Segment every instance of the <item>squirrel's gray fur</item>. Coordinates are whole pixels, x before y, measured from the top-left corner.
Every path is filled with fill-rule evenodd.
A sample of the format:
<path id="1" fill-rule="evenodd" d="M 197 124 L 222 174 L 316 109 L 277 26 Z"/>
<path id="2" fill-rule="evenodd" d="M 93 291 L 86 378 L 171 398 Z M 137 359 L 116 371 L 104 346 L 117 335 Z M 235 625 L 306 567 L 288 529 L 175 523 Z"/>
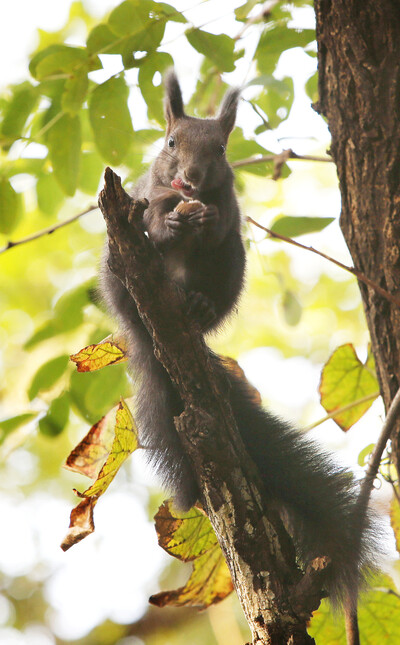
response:
<path id="1" fill-rule="evenodd" d="M 189 313 L 202 327 L 205 332 L 217 327 L 225 317 L 235 309 L 243 284 L 245 253 L 240 230 L 240 214 L 233 184 L 233 174 L 224 154 L 229 135 L 234 126 L 240 91 L 236 89 L 229 90 L 223 100 L 217 117 L 213 119 L 193 118 L 185 114 L 180 87 L 173 71 L 166 76 L 165 112 L 167 127 L 164 146 L 146 174 L 140 178 L 132 193 L 133 198 L 148 198 L 149 206 L 144 215 L 145 230 L 164 258 L 167 272 L 187 292 Z M 226 372 L 230 387 L 232 409 L 245 446 L 260 472 L 267 495 L 289 520 L 300 562 L 304 564 L 318 556 L 328 556 L 331 561 L 326 585 L 333 602 L 339 602 L 346 596 L 356 599 L 362 570 L 371 567 L 373 546 L 373 521 L 357 504 L 358 488 L 351 473 L 335 464 L 334 460 L 315 443 L 255 403 L 238 377 Z M 154 355 L 152 341 L 139 316 L 134 302 L 120 281 L 109 271 L 105 254 L 101 282 L 102 293 L 128 340 L 131 373 L 137 381 L 135 417 L 139 428 L 141 442 L 161 477 L 165 488 L 174 494 L 177 505 L 183 509 L 189 509 L 198 499 L 199 491 L 191 465 L 183 451 L 172 419 L 182 412 L 182 403 L 166 372 Z M 188 218 L 173 210 L 180 201 L 190 196 L 206 205 Z M 225 370 L 214 357 L 218 369 Z"/>

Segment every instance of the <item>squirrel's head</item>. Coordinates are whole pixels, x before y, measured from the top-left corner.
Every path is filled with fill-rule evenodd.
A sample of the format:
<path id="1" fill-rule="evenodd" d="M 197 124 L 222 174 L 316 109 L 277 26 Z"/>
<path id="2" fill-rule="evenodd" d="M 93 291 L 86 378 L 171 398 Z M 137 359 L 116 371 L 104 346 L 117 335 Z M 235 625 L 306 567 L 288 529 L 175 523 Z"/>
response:
<path id="1" fill-rule="evenodd" d="M 167 125 L 164 147 L 159 159 L 158 170 L 165 185 L 170 185 L 187 197 L 197 196 L 201 192 L 211 190 L 221 185 L 229 172 L 229 165 L 225 156 L 226 147 L 230 133 L 234 127 L 240 92 L 237 88 L 231 89 L 225 94 L 216 118 L 203 119 L 186 116 L 184 109 L 181 90 L 176 76 L 173 71 L 169 71 L 165 80 L 165 114 Z"/>

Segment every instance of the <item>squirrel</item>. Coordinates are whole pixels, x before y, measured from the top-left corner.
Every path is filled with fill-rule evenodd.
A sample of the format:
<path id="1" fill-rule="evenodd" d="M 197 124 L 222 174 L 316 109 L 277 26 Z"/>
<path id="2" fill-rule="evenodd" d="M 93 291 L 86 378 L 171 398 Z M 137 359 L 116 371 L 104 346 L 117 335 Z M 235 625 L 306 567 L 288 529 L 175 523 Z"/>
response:
<path id="1" fill-rule="evenodd" d="M 241 217 L 234 189 L 233 172 L 225 156 L 229 136 L 235 124 L 240 88 L 229 89 L 223 99 L 216 117 L 203 119 L 189 116 L 185 113 L 180 86 L 172 69 L 165 78 L 165 100 L 166 134 L 164 146 L 145 175 L 140 178 L 131 194 L 134 199 L 148 198 L 149 204 L 143 222 L 149 238 L 162 255 L 167 273 L 186 292 L 188 313 L 205 333 L 216 329 L 236 307 L 244 283 L 245 251 L 241 233 Z M 297 430 L 258 405 L 245 382 L 214 359 L 229 383 L 232 409 L 245 447 L 260 473 L 267 497 L 280 510 L 290 527 L 300 561 L 305 564 L 318 556 L 328 556 L 331 562 L 326 582 L 327 592 L 336 605 L 346 598 L 356 601 L 363 568 L 372 568 L 373 523 L 369 513 L 357 505 L 358 488 L 351 472 L 338 466 L 331 456 Z M 182 448 L 173 420 L 183 411 L 182 402 L 166 371 L 155 357 L 152 341 L 127 290 L 107 267 L 107 251 L 104 256 L 100 282 L 102 295 L 112 313 L 116 316 L 128 341 L 131 374 L 137 381 L 135 415 L 141 442 L 160 476 L 165 488 L 173 493 L 175 504 L 184 511 L 196 504 L 200 494 L 192 467 Z"/>

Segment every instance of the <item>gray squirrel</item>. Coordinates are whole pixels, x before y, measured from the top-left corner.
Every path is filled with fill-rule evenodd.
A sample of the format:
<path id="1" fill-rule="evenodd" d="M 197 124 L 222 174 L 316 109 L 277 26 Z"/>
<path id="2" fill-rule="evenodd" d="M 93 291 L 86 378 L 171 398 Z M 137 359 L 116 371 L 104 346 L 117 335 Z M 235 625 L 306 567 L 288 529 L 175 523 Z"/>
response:
<path id="1" fill-rule="evenodd" d="M 174 72 L 170 71 L 165 78 L 165 114 L 167 126 L 164 146 L 145 175 L 140 178 L 132 193 L 135 199 L 147 198 L 150 204 L 144 214 L 144 227 L 150 239 L 162 255 L 167 273 L 186 292 L 188 314 L 206 332 L 216 329 L 235 308 L 243 286 L 245 267 L 245 252 L 241 234 L 240 212 L 234 190 L 233 173 L 225 155 L 229 135 L 235 125 L 240 89 L 229 89 L 223 99 L 216 118 L 199 119 L 185 114 L 180 86 Z M 357 504 L 358 489 L 351 472 L 336 465 L 330 455 L 289 425 L 257 404 L 243 381 L 225 369 L 213 354 L 214 362 L 229 382 L 232 409 L 244 444 L 259 471 L 268 497 L 289 521 L 300 562 L 304 565 L 316 556 L 328 556 L 331 561 L 326 582 L 327 591 L 334 603 L 340 603 L 346 597 L 356 601 L 362 570 L 373 566 L 373 523 L 369 514 Z M 131 374 L 137 380 L 135 414 L 141 442 L 167 490 L 173 493 L 176 505 L 184 511 L 194 505 L 200 494 L 190 461 L 184 453 L 173 421 L 183 410 L 182 403 L 167 373 L 155 357 L 151 338 L 141 320 L 133 300 L 123 285 L 108 268 L 106 252 L 101 273 L 101 292 L 110 310 L 117 318 L 128 341 Z M 188 202 L 188 209 L 182 208 L 181 202 Z"/>

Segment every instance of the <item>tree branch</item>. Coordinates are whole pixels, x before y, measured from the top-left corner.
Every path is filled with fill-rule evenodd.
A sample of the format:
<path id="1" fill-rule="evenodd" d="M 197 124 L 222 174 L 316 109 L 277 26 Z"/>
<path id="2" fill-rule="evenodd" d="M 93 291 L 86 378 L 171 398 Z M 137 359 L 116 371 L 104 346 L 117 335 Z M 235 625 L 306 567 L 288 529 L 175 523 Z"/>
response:
<path id="1" fill-rule="evenodd" d="M 202 494 L 202 502 L 219 540 L 232 575 L 233 580 L 252 632 L 254 645 L 310 645 L 315 642 L 307 635 L 306 624 L 311 614 L 319 605 L 323 580 L 328 561 L 323 559 L 309 567 L 304 575 L 298 569 L 292 544 L 276 511 L 269 507 L 258 473 L 246 452 L 237 430 L 227 396 L 225 379 L 196 326 L 189 323 L 184 310 L 184 294 L 166 276 L 161 257 L 141 230 L 141 218 L 146 205 L 145 201 L 134 202 L 122 189 L 120 179 L 108 168 L 105 174 L 105 189 L 100 193 L 99 204 L 106 222 L 109 241 L 109 265 L 111 270 L 123 283 L 135 301 L 139 312 L 153 340 L 155 353 L 174 381 L 183 403 L 184 411 L 175 422 L 183 447 L 192 463 Z"/>
<path id="2" fill-rule="evenodd" d="M 387 291 L 371 280 L 364 274 L 356 268 L 348 266 L 316 249 L 302 244 L 286 236 L 277 233 L 265 227 L 251 218 L 250 216 L 247 216 L 246 220 L 267 233 L 271 237 L 285 242 L 307 251 L 311 252 L 329 261 L 355 276 L 359 281 L 364 283 L 387 300 L 399 307 L 400 307 L 400 300 Z"/>
<path id="3" fill-rule="evenodd" d="M 71 217 L 71 218 L 47 228 L 37 232 L 31 235 L 16 241 L 9 241 L 4 247 L 0 249 L 0 254 L 1 254 L 15 247 L 35 240 L 41 237 L 52 234 L 57 230 L 63 227 L 68 225 L 85 215 L 89 213 L 98 208 L 98 206 L 93 205 L 84 211 Z"/>
<path id="4" fill-rule="evenodd" d="M 289 160 L 298 160 L 318 162 L 327 162 L 331 163 L 334 161 L 329 157 L 323 157 L 312 155 L 299 155 L 291 149 L 286 149 L 280 153 L 269 155 L 262 155 L 254 157 L 250 157 L 246 159 L 232 162 L 230 165 L 234 168 L 239 168 L 251 165 L 268 162 L 280 163 L 281 165 Z"/>
<path id="5" fill-rule="evenodd" d="M 367 470 L 363 481 L 361 487 L 359 499 L 359 503 L 366 507 L 373 487 L 374 481 L 377 475 L 382 456 L 385 449 L 398 420 L 400 415 L 400 387 L 391 404 L 384 423 L 382 427 L 381 433 L 369 460 Z"/>

